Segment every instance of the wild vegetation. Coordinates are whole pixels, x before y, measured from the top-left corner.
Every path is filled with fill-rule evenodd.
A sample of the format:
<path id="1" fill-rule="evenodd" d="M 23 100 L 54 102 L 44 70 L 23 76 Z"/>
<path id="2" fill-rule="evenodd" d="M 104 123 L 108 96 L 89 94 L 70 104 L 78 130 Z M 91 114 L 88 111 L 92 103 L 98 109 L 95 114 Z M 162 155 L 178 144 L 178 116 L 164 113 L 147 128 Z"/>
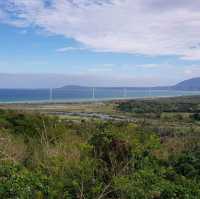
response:
<path id="1" fill-rule="evenodd" d="M 165 99 L 164 102 L 153 101 L 130 101 L 117 103 L 117 110 L 119 114 L 127 114 L 131 117 L 136 118 L 135 122 L 124 121 L 78 120 L 74 121 L 61 117 L 49 116 L 39 113 L 8 110 L 0 110 L 0 198 L 5 199 L 114 199 L 200 199 L 200 140 L 199 101 L 195 99 L 183 99 L 185 106 L 180 105 L 181 99 L 172 100 L 172 101 Z M 137 109 L 144 110 L 138 112 Z M 160 110 L 158 115 L 157 110 Z"/>
<path id="2" fill-rule="evenodd" d="M 181 97 L 163 98 L 155 99 L 137 100 L 133 100 L 121 102 L 119 102 L 119 107 L 118 105 L 119 110 L 128 112 L 143 113 L 157 113 L 170 112 L 174 113 L 174 112 L 178 113 L 182 112 L 182 113 L 186 112 L 193 113 L 199 113 L 200 111 L 200 98 L 199 96 L 193 97 L 188 96 L 190 97 Z"/>

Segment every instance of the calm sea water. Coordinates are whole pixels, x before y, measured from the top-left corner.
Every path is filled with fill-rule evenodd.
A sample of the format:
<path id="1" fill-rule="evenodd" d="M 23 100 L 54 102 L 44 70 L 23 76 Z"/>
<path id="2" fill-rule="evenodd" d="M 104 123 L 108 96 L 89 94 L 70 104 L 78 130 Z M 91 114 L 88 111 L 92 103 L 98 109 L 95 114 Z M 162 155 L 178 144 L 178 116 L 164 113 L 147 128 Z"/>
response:
<path id="1" fill-rule="evenodd" d="M 125 89 L 119 88 L 94 88 L 96 89 L 88 88 L 82 88 L 80 89 L 52 89 L 54 90 L 46 89 L 0 89 L 0 103 L 28 102 L 39 102 L 56 101 L 54 102 L 61 101 L 70 101 L 68 102 L 77 101 L 82 101 L 103 100 L 127 98 L 133 98 L 158 97 L 179 96 L 196 95 L 200 95 L 200 91 L 185 91 L 163 90 L 136 90 L 129 88 Z"/>

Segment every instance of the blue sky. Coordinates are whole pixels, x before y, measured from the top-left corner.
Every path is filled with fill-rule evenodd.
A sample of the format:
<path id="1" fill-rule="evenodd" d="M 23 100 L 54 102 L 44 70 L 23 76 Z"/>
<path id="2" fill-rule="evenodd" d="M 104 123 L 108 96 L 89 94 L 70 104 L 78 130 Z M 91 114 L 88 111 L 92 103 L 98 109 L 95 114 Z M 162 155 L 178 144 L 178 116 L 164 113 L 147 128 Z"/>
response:
<path id="1" fill-rule="evenodd" d="M 10 0 L 6 1 L 0 0 L 0 74 L 38 74 L 42 75 L 53 74 L 57 76 L 66 76 L 66 81 L 59 81 L 55 86 L 59 84 L 77 84 L 89 85 L 128 86 L 169 85 L 188 78 L 200 76 L 200 70 L 199 27 L 200 15 L 196 8 L 200 4 L 195 1 L 181 1 L 177 0 L 173 1 L 153 0 L 146 1 L 142 0 L 136 0 L 134 4 L 129 0 L 124 1 L 120 0 L 101 1 L 101 5 L 89 0 L 74 0 L 74 4 L 67 0 L 31 0 L 27 1 L 23 0 Z M 34 86 L 35 77 L 30 80 L 30 85 Z M 162 13 L 159 11 L 163 9 Z"/>

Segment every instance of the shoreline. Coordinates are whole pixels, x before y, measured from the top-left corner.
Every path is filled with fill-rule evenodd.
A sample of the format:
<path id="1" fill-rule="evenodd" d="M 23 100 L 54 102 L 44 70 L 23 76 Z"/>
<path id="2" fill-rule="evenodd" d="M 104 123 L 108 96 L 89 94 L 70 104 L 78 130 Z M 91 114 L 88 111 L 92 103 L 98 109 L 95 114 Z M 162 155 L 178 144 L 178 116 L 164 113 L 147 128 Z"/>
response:
<path id="1" fill-rule="evenodd" d="M 191 95 L 187 94 L 183 95 L 173 95 L 153 96 L 135 97 L 128 97 L 110 98 L 104 98 L 88 99 L 84 99 L 60 100 L 54 99 L 56 100 L 32 100 L 12 101 L 4 101 L 6 102 L 0 101 L 0 105 L 24 105 L 22 104 L 29 105 L 44 105 L 49 104 L 47 105 L 62 104 L 81 104 L 94 103 L 99 102 L 97 103 L 111 102 L 127 100 L 147 100 L 163 98 L 167 98 L 186 97 L 191 97 L 200 96 L 200 95 L 199 91 L 198 94 Z"/>

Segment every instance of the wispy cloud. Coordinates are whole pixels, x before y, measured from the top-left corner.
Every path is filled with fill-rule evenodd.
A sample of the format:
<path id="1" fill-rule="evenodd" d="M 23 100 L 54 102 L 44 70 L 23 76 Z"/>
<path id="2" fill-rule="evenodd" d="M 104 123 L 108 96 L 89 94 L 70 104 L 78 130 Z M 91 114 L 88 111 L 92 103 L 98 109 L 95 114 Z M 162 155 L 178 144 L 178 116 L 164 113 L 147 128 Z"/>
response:
<path id="1" fill-rule="evenodd" d="M 200 5 L 200 1 L 192 0 L 132 0 L 104 0 L 100 1 L 82 0 L 48 0 L 48 4 L 46 0 L 8 0 L 0 2 L 0 11 L 7 14 L 7 18 L 0 18 L 1 21 L 17 26 L 37 26 L 52 34 L 61 35 L 75 39 L 93 50 L 107 52 L 117 52 L 139 54 L 151 56 L 170 55 L 176 55 L 183 59 L 192 60 L 200 60 L 200 49 L 199 45 L 200 41 L 199 37 L 200 31 L 200 14 L 199 9 Z M 63 52 L 76 49 L 64 48 L 57 51 Z"/>
<path id="2" fill-rule="evenodd" d="M 136 66 L 141 67 L 147 69 L 157 68 L 164 65 L 159 64 L 141 64 L 143 65 L 138 65 Z"/>
<path id="3" fill-rule="evenodd" d="M 134 76 L 128 75 L 124 75 L 112 76 L 109 74 L 104 74 L 98 75 L 94 73 L 74 74 L 27 74 L 8 74 L 4 73 L 4 74 L 0 73 L 0 88 L 52 88 L 56 88 L 61 87 L 65 85 L 74 85 L 97 86 L 152 86 L 161 85 L 160 82 L 160 77 L 156 77 L 146 76 L 141 79 L 142 78 Z"/>
<path id="4" fill-rule="evenodd" d="M 109 73 L 112 74 L 113 77 L 114 68 L 117 66 L 115 64 L 105 63 L 106 64 L 102 64 L 98 65 L 88 68 L 89 69 L 85 72 L 98 75 L 103 74 L 104 74 L 104 75 Z"/>
<path id="5" fill-rule="evenodd" d="M 185 67 L 183 71 L 183 75 L 185 78 L 189 78 L 196 77 L 200 76 L 200 66 L 196 65 L 193 65 Z"/>
<path id="6" fill-rule="evenodd" d="M 89 50 L 87 48 L 83 47 L 64 47 L 62 48 L 56 49 L 57 52 L 65 52 L 72 51 L 76 51 Z"/>

